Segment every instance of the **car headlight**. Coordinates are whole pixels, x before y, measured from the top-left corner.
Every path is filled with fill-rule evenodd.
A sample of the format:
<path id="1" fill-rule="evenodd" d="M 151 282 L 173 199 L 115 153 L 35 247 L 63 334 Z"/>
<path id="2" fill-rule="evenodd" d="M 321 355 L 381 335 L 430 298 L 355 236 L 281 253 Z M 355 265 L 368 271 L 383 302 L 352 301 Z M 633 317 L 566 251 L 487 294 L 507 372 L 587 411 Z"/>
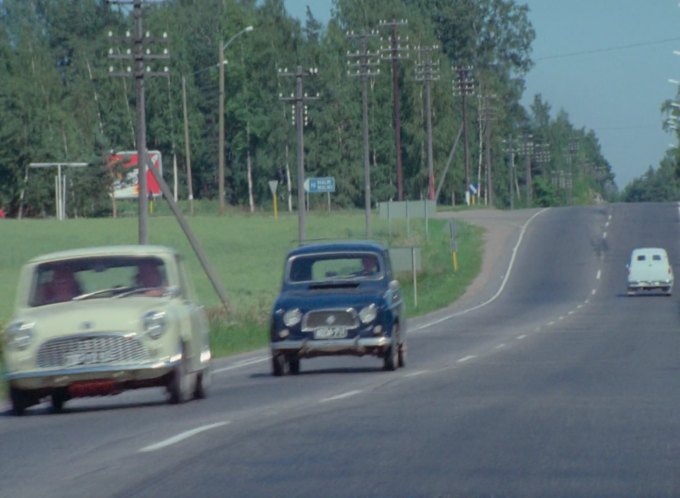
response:
<path id="1" fill-rule="evenodd" d="M 20 350 L 24 350 L 28 348 L 32 341 L 34 333 L 35 322 L 15 322 L 10 324 L 6 331 L 6 342 L 9 349 Z"/>
<path id="2" fill-rule="evenodd" d="M 283 322 L 286 327 L 292 327 L 300 323 L 302 317 L 302 313 L 299 308 L 295 308 L 285 312 L 283 316 Z"/>
<path id="3" fill-rule="evenodd" d="M 165 312 L 150 311 L 145 314 L 143 319 L 144 327 L 144 332 L 152 339 L 158 339 L 166 331 L 166 323 Z"/>
<path id="4" fill-rule="evenodd" d="M 370 305 L 365 307 L 360 310 L 359 314 L 359 318 L 362 324 L 366 324 L 370 323 L 376 319 L 377 315 L 377 308 L 374 303 Z"/>

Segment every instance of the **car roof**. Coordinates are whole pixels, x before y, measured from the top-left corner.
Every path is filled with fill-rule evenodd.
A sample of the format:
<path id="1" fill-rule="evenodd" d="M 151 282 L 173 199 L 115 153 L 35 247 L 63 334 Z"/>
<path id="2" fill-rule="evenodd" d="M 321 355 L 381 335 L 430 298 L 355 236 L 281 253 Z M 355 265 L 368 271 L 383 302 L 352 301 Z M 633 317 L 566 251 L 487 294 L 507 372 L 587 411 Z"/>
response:
<path id="1" fill-rule="evenodd" d="M 178 254 L 177 250 L 166 246 L 154 245 L 133 245 L 116 245 L 80 248 L 54 252 L 37 256 L 28 261 L 29 264 L 36 264 L 49 261 L 69 259 L 85 257 L 117 256 L 167 256 L 171 257 Z"/>
<path id="2" fill-rule="evenodd" d="M 644 247 L 642 248 L 637 248 L 632 251 L 632 254 L 649 253 L 654 252 L 659 253 L 666 254 L 666 250 L 662 248 L 654 247 Z"/>
<path id="3" fill-rule="evenodd" d="M 289 251 L 288 256 L 294 256 L 308 254 L 314 254 L 322 252 L 377 252 L 381 253 L 386 250 L 383 245 L 373 241 L 353 240 L 355 241 L 342 241 L 319 243 L 315 243 L 304 245 Z"/>

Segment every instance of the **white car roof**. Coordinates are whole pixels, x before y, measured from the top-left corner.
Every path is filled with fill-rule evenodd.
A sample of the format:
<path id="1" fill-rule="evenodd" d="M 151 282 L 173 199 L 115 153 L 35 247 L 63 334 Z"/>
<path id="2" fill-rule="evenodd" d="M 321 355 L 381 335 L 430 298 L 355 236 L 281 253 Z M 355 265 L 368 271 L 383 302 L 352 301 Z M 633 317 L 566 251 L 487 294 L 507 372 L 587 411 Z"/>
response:
<path id="1" fill-rule="evenodd" d="M 118 245 L 104 246 L 80 248 L 55 252 L 38 256 L 30 260 L 27 264 L 35 264 L 50 261 L 85 257 L 104 256 L 117 256 L 121 255 L 136 256 L 149 256 L 153 255 L 160 256 L 172 256 L 178 254 L 176 250 L 167 246 L 153 245 L 133 245 Z"/>

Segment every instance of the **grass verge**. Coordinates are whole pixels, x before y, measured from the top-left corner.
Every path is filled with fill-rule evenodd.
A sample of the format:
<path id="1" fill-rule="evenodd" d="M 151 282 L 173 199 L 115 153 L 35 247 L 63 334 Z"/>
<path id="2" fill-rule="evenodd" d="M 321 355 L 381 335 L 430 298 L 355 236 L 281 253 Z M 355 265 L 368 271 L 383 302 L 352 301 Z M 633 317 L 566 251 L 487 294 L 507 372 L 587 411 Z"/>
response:
<path id="1" fill-rule="evenodd" d="M 149 222 L 149 243 L 176 246 L 187 258 L 200 301 L 206 305 L 209 313 L 213 354 L 218 357 L 266 347 L 268 343 L 267 331 L 271 307 L 278 291 L 286 252 L 297 244 L 297 215 L 288 213 L 280 214 L 278 220 L 267 214 L 248 214 L 237 211 L 231 211 L 224 216 L 204 214 L 188 218 L 191 228 L 224 286 L 230 299 L 229 313 L 225 312 L 191 247 L 173 217 L 160 215 L 151 216 Z M 454 273 L 447 221 L 437 220 L 404 222 L 373 219 L 373 239 L 392 247 L 420 246 L 423 270 L 417 276 L 417 302 L 412 276 L 404 273 L 398 276 L 403 289 L 408 317 L 414 317 L 446 306 L 458 299 L 480 271 L 483 246 L 483 229 L 460 222 L 457 239 L 459 270 Z M 5 241 L 5 249 L 0 256 L 0 327 L 10 318 L 20 266 L 32 257 L 52 251 L 88 246 L 137 243 L 138 223 L 135 217 L 112 219 L 30 220 L 4 220 L 0 225 L 0 238 Z M 364 239 L 365 218 L 363 211 L 341 211 L 337 212 L 311 212 L 307 218 L 306 240 L 327 239 Z M 0 398 L 6 398 L 6 384 L 0 381 Z"/>

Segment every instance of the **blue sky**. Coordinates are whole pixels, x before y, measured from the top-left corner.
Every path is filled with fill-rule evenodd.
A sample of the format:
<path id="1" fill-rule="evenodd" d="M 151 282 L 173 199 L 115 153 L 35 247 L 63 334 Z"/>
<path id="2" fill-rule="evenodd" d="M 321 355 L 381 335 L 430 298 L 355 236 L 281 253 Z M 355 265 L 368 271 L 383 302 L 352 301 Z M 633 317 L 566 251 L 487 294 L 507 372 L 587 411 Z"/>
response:
<path id="1" fill-rule="evenodd" d="M 668 148 L 677 144 L 674 136 L 662 130 L 661 125 L 665 117 L 659 110 L 663 100 L 675 98 L 677 87 L 667 79 L 680 80 L 680 57 L 672 52 L 680 49 L 680 8 L 676 0 L 516 0 L 529 6 L 529 18 L 536 31 L 532 55 L 535 65 L 527 76 L 523 103 L 528 106 L 538 92 L 550 106 L 553 117 L 561 109 L 566 111 L 574 127 L 594 130 L 599 139 L 603 154 L 611 166 L 620 190 L 633 179 L 644 174 L 650 166 L 656 168 Z M 307 4 L 316 18 L 325 24 L 330 16 L 331 0 L 284 0 L 290 15 L 304 19 Z"/>

